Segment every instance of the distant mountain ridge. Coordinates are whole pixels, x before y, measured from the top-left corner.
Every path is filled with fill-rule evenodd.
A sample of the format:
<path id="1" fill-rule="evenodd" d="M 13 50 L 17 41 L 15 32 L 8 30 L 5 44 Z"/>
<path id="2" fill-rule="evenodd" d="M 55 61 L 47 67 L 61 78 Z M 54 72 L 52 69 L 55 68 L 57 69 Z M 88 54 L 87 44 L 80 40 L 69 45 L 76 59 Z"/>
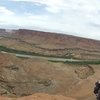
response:
<path id="1" fill-rule="evenodd" d="M 33 30 L 22 29 L 10 31 L 10 32 L 3 29 L 0 29 L 0 36 L 4 38 L 0 39 L 0 44 L 1 44 L 10 48 L 14 48 L 19 50 L 23 50 L 37 53 L 46 55 L 53 56 L 67 57 L 79 59 L 99 59 L 100 53 L 100 41 L 78 37 L 70 35 L 60 34 L 48 32 L 45 32 Z M 8 41 L 10 42 L 7 42 Z"/>

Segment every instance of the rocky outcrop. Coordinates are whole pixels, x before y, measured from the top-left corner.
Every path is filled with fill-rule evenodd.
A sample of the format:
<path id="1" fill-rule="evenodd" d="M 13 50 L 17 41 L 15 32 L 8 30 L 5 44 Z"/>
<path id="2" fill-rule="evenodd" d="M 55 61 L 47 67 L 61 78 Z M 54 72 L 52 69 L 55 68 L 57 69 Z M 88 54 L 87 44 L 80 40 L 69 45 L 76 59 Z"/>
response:
<path id="1" fill-rule="evenodd" d="M 86 66 L 75 69 L 75 72 L 80 79 L 84 79 L 94 74 L 95 73 L 93 68 L 91 66 L 87 65 L 84 65 Z"/>

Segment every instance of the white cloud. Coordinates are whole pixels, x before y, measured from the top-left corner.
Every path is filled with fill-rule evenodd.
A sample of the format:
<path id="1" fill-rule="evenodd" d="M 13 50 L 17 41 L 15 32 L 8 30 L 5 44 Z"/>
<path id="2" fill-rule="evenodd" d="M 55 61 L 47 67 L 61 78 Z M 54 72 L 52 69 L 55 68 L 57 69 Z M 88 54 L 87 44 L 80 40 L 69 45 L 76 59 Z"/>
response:
<path id="1" fill-rule="evenodd" d="M 41 5 L 46 5 L 46 10 L 50 11 L 51 12 L 56 13 L 62 10 L 64 10 L 71 9 L 69 10 L 73 9 L 71 10 L 77 10 L 81 12 L 88 13 L 96 13 L 98 9 L 99 10 L 100 10 L 99 3 L 100 5 L 100 1 L 98 0 L 93 1 L 95 0 L 10 0 L 13 1 L 18 1 L 18 2 L 22 1 L 27 2 L 31 2 L 35 4 L 39 4 L 37 5 L 41 4 L 39 5 L 43 4 Z"/>
<path id="2" fill-rule="evenodd" d="M 35 21 L 39 20 L 37 21 L 43 21 L 48 20 L 49 16 L 45 15 L 34 15 L 30 13 L 25 13 L 25 17 L 26 15 L 28 19 L 33 20 L 37 20 Z"/>
<path id="3" fill-rule="evenodd" d="M 12 15 L 14 14 L 15 13 L 5 7 L 4 6 L 0 6 L 0 14 L 11 15 Z"/>
<path id="4" fill-rule="evenodd" d="M 24 28 L 31 27 L 41 27 L 44 22 L 45 24 L 48 20 L 48 16 L 44 15 L 38 16 L 40 15 L 34 15 L 27 13 L 29 14 L 24 14 L 23 16 L 17 15 L 12 15 L 8 16 L 10 15 L 6 15 L 4 14 L 0 15 L 0 26 L 3 25 L 10 25 L 8 26 L 12 25 L 15 25 L 21 27 L 26 27 Z"/>
<path id="5" fill-rule="evenodd" d="M 64 1 L 66 0 L 10 0 L 13 1 L 18 1 L 18 2 L 22 1 L 27 2 L 31 2 L 38 5 L 45 5 L 46 6 L 45 9 L 50 12 L 53 13 L 58 13 L 65 5 Z"/>

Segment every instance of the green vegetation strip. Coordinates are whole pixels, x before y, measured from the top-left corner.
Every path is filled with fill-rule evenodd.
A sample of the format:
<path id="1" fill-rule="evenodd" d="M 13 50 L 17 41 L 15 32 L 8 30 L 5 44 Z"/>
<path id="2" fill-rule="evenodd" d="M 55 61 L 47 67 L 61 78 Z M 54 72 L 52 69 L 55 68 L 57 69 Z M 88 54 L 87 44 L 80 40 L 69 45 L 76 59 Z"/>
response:
<path id="1" fill-rule="evenodd" d="M 65 59 L 69 58 L 70 59 L 69 57 L 62 56 L 58 56 L 48 55 L 44 55 L 39 53 L 31 52 L 20 50 L 15 49 L 11 48 L 9 48 L 5 46 L 0 45 L 0 51 L 2 51 L 10 53 L 20 54 L 27 55 L 36 56 L 49 57 L 53 57 L 57 58 L 55 57 L 60 58 L 67 58 Z"/>
<path id="2" fill-rule="evenodd" d="M 21 54 L 26 55 L 37 56 L 50 57 L 55 57 L 56 60 L 56 57 L 59 58 L 63 58 L 61 59 L 66 58 L 67 60 L 67 57 L 66 57 L 53 56 L 47 55 L 43 55 L 38 53 L 30 52 L 19 50 L 14 49 L 3 46 L 0 45 L 0 51 L 4 51 L 10 53 Z M 100 60 L 89 60 L 85 61 L 81 60 L 77 61 L 79 60 L 73 61 L 69 60 L 63 61 L 51 60 L 47 60 L 49 61 L 58 63 L 56 62 L 59 62 L 71 64 L 78 64 L 82 65 L 95 64 L 100 64 Z"/>
<path id="3" fill-rule="evenodd" d="M 88 65 L 91 64 L 91 65 L 95 64 L 93 65 L 100 64 L 100 61 L 98 59 L 97 61 L 95 60 L 91 61 L 93 60 L 89 61 L 58 61 L 54 60 L 56 61 L 52 60 L 48 60 L 48 61 L 56 63 L 62 63 L 69 64 L 82 65 Z"/>
<path id="4" fill-rule="evenodd" d="M 33 52 L 29 52 L 18 50 L 10 48 L 8 48 L 4 46 L 0 46 L 0 51 L 4 51 L 10 53 L 15 53 L 28 55 L 33 55 Z M 36 55 L 35 52 L 34 55 Z"/>
<path id="5" fill-rule="evenodd" d="M 100 60 L 93 60 L 89 61 L 66 61 L 63 63 L 74 64 L 84 65 L 93 64 L 100 64 Z"/>

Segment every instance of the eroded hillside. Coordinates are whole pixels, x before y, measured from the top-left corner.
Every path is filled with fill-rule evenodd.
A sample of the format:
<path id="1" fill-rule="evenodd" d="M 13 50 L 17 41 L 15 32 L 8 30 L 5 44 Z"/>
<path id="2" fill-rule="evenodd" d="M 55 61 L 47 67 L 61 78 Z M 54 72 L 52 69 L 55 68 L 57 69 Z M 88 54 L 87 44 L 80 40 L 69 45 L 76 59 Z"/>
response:
<path id="1" fill-rule="evenodd" d="M 93 94 L 93 90 L 95 81 L 99 80 L 100 72 L 100 41 L 98 41 L 87 39 L 72 36 L 59 34 L 27 30 L 19 29 L 21 30 L 16 30 L 10 31 L 0 30 L 0 95 L 2 96 L 6 96 L 5 98 L 1 97 L 0 100 L 26 100 L 30 99 L 35 100 L 42 100 L 43 96 L 43 100 L 74 100 L 66 97 L 76 98 L 74 99 L 76 100 L 93 100 L 95 99 L 95 95 Z M 42 93 L 41 95 L 37 94 L 35 93 Z M 51 96 L 53 95 L 59 95 L 57 96 Z M 61 99 L 60 98 L 61 95 Z"/>
<path id="2" fill-rule="evenodd" d="M 83 98 L 84 98 L 83 100 L 86 100 L 87 97 L 91 97 L 94 98 L 93 91 L 94 82 L 98 79 L 99 79 L 99 77 L 98 75 L 100 71 L 99 65 L 87 65 L 69 64 L 58 62 L 51 62 L 47 60 L 40 59 L 33 58 L 35 59 L 25 58 L 20 58 L 10 54 L 2 54 L 1 52 L 0 57 L 0 93 L 2 96 L 15 97 L 20 97 L 27 96 L 31 95 L 35 93 L 46 93 L 56 95 L 62 95 L 75 98 L 79 100 L 80 100 Z M 89 98 L 88 100 L 90 100 Z"/>

